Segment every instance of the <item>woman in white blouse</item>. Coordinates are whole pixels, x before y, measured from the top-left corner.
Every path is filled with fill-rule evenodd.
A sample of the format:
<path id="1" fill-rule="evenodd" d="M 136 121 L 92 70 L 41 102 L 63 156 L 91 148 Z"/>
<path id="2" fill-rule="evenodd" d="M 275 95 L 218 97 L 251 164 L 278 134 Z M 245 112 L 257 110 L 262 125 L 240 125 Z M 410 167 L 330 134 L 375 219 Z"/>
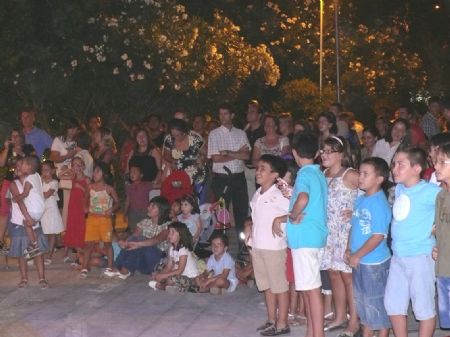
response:
<path id="1" fill-rule="evenodd" d="M 391 129 L 384 138 L 379 139 L 376 143 L 372 153 L 372 157 L 379 157 L 383 159 L 390 165 L 393 157 L 397 150 L 400 144 L 405 141 L 405 138 L 409 129 L 409 124 L 407 120 L 401 118 L 397 118 L 394 122 Z"/>
<path id="2" fill-rule="evenodd" d="M 266 134 L 264 137 L 257 139 L 254 145 L 252 160 L 254 166 L 256 167 L 259 159 L 263 154 L 270 154 L 281 157 L 285 155 L 290 153 L 290 149 L 289 140 L 287 136 L 282 136 L 278 133 L 279 131 L 279 121 L 277 117 L 273 115 L 265 115 L 263 122 L 264 130 Z"/>

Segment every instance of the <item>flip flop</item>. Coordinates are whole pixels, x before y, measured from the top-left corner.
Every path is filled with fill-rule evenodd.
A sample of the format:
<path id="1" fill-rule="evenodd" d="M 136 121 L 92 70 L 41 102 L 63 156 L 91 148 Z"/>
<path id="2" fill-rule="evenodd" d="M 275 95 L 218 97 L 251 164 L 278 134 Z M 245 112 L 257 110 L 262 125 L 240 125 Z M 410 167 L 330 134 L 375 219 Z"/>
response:
<path id="1" fill-rule="evenodd" d="M 324 332 L 333 331 L 338 329 L 343 328 L 347 326 L 347 321 L 345 321 L 338 324 L 325 324 L 324 327 Z"/>

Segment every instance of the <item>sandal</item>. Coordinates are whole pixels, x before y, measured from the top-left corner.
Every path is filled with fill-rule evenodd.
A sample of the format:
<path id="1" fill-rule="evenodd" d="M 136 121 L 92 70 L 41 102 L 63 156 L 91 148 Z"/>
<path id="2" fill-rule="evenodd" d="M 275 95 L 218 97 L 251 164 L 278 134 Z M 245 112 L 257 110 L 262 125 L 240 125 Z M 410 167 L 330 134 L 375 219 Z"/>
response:
<path id="1" fill-rule="evenodd" d="M 23 289 L 27 287 L 28 285 L 28 280 L 26 279 L 22 279 L 18 284 L 18 288 L 21 289 Z"/>
<path id="2" fill-rule="evenodd" d="M 324 332 L 330 331 L 334 331 L 334 330 L 346 327 L 348 322 L 346 321 L 336 324 L 328 324 L 328 323 L 324 325 Z"/>
<path id="3" fill-rule="evenodd" d="M 79 276 L 80 279 L 84 279 L 87 278 L 88 272 L 88 270 L 86 269 L 82 269 Z"/>
<path id="4" fill-rule="evenodd" d="M 43 289 L 47 289 L 49 287 L 48 282 L 48 281 L 44 279 L 40 279 L 38 285 L 39 283 L 40 288 Z"/>
<path id="5" fill-rule="evenodd" d="M 257 328 L 256 331 L 263 331 L 272 327 L 275 327 L 275 322 L 267 321 L 266 322 Z"/>

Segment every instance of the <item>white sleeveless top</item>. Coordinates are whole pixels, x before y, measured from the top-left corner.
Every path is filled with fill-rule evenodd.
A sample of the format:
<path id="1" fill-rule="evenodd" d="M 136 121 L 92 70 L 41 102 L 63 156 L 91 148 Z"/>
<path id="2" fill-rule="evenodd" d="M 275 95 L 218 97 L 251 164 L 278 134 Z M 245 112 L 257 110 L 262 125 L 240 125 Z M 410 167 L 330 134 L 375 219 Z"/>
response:
<path id="1" fill-rule="evenodd" d="M 20 209 L 18 204 L 14 201 L 12 201 L 11 206 L 11 217 L 10 221 L 14 224 L 23 226 L 23 223 L 25 219 Z M 22 184 L 18 178 L 11 183 L 15 183 L 18 189 L 18 193 L 22 193 L 24 188 Z"/>

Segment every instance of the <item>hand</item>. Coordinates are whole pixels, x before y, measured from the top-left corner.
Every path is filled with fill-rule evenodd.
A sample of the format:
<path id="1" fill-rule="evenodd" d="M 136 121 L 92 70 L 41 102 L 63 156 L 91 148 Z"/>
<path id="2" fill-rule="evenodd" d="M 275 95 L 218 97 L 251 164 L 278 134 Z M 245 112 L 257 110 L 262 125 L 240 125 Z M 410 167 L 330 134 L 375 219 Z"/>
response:
<path id="1" fill-rule="evenodd" d="M 283 233 L 284 234 L 281 228 L 282 220 L 282 218 L 278 217 L 277 217 L 273 220 L 272 229 L 272 233 L 274 237 L 278 236 L 279 237 L 283 237 Z"/>
<path id="2" fill-rule="evenodd" d="M 229 150 L 223 150 L 218 153 L 222 156 L 227 156 L 231 153 L 230 152 Z"/>
<path id="3" fill-rule="evenodd" d="M 159 283 L 166 279 L 165 275 L 163 274 L 158 273 L 160 274 L 155 274 L 153 278 L 155 281 Z"/>
<path id="4" fill-rule="evenodd" d="M 350 255 L 349 259 L 349 263 L 348 263 L 350 267 L 355 268 L 357 268 L 360 262 L 360 257 L 359 257 L 355 255 Z"/>
<path id="5" fill-rule="evenodd" d="M 123 249 L 127 249 L 128 247 L 128 242 L 124 240 L 119 240 L 118 243 L 119 247 Z"/>
<path id="6" fill-rule="evenodd" d="M 306 214 L 307 213 L 301 213 L 295 218 L 294 218 L 290 216 L 289 219 L 291 223 L 292 224 L 299 224 L 303 219 Z"/>
<path id="7" fill-rule="evenodd" d="M 131 241 L 133 242 L 127 242 L 127 250 L 132 250 L 137 249 L 141 247 L 140 242 L 135 242 Z"/>
<path id="8" fill-rule="evenodd" d="M 344 221 L 345 222 L 349 222 L 351 220 L 353 211 L 350 209 L 346 209 L 341 212 L 342 217 Z"/>
<path id="9" fill-rule="evenodd" d="M 351 250 L 347 249 L 346 250 L 343 257 L 345 263 L 348 264 L 349 264 L 350 257 L 351 253 L 350 255 L 350 251 Z"/>
<path id="10" fill-rule="evenodd" d="M 32 227 L 35 223 L 35 221 L 30 217 L 31 218 L 26 218 L 24 221 L 25 225 L 29 227 Z"/>
<path id="11" fill-rule="evenodd" d="M 436 233 L 436 226 L 435 223 L 432 227 L 432 230 L 431 235 L 435 235 Z"/>
<path id="12" fill-rule="evenodd" d="M 111 216 L 112 214 L 113 213 L 111 208 L 109 209 L 108 209 L 103 213 L 107 216 Z"/>
<path id="13" fill-rule="evenodd" d="M 13 143 L 10 139 L 7 139 L 4 143 L 4 148 L 7 149 L 9 148 L 10 144 L 14 144 Z"/>
<path id="14" fill-rule="evenodd" d="M 433 247 L 432 254 L 432 258 L 435 260 L 437 260 L 438 256 L 438 249 L 437 247 Z"/>

